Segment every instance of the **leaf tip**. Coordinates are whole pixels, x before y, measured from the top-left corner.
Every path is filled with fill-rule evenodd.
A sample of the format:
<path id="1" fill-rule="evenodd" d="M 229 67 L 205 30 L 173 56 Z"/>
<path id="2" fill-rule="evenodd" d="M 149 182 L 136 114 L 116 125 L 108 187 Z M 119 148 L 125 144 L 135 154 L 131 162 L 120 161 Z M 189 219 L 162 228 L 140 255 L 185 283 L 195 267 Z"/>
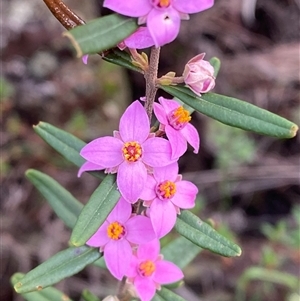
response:
<path id="1" fill-rule="evenodd" d="M 70 41 L 74 47 L 76 51 L 78 59 L 79 58 L 83 55 L 83 54 L 82 50 L 79 45 L 75 38 L 74 37 L 70 32 L 65 32 L 62 34 L 65 38 L 66 36 Z"/>
<path id="2" fill-rule="evenodd" d="M 22 284 L 23 283 L 19 282 L 14 285 L 14 289 L 18 294 L 19 292 L 20 287 L 21 289 Z"/>
<path id="3" fill-rule="evenodd" d="M 294 125 L 292 126 L 290 131 L 291 135 L 291 138 L 295 137 L 297 133 L 299 128 L 298 127 L 296 124 L 292 124 Z"/>

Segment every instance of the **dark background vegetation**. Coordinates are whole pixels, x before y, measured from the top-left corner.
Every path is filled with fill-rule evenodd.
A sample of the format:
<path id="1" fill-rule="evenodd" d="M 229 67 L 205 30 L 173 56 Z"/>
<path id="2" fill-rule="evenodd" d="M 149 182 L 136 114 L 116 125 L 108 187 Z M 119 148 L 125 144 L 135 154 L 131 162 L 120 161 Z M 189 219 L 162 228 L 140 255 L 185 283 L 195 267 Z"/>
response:
<path id="1" fill-rule="evenodd" d="M 1 38 L 2 63 L 1 88 L 1 185 L 1 286 L 0 301 L 18 301 L 23 299 L 12 291 L 9 282 L 10 275 L 18 271 L 25 273 L 60 250 L 67 248 L 70 232 L 54 214 L 48 205 L 23 174 L 28 168 L 35 168 L 53 177 L 85 204 L 99 181 L 87 174 L 77 179 L 77 169 L 49 147 L 34 132 L 31 126 L 42 120 L 68 131 L 87 142 L 102 135 L 109 135 L 118 125 L 118 119 L 128 104 L 144 94 L 144 82 L 142 77 L 102 61 L 99 56 L 91 56 L 87 67 L 75 55 L 69 43 L 61 34 L 64 29 L 52 15 L 41 0 L 3 0 L 2 5 Z M 193 123 L 199 130 L 201 137 L 201 152 L 195 156 L 190 150 L 180 161 L 181 173 L 198 186 L 200 191 L 195 213 L 205 220 L 210 219 L 222 234 L 235 241 L 242 247 L 243 253 L 240 258 L 225 258 L 203 251 L 185 271 L 186 286 L 176 291 L 190 301 L 234 301 L 238 285 L 244 284 L 241 291 L 250 301 L 299 301 L 296 289 L 283 284 L 289 276 L 299 277 L 300 257 L 299 253 L 300 197 L 299 175 L 300 169 L 300 135 L 290 140 L 281 140 L 250 133 L 228 127 L 199 114 L 194 114 Z M 211 10 L 192 16 L 190 22 L 184 21 L 178 39 L 162 49 L 160 76 L 172 70 L 181 75 L 186 61 L 198 53 L 205 52 L 207 60 L 216 55 L 221 59 L 222 65 L 214 92 L 242 99 L 290 119 L 300 125 L 299 90 L 299 13 L 300 5 L 298 0 L 219 0 Z M 113 293 L 116 283 L 108 273 L 95 267 L 90 267 L 79 274 L 58 284 L 57 287 L 76 300 L 80 299 L 80 291 L 86 287 L 100 297 Z M 102 7 L 95 1 L 68 0 L 68 5 L 87 21 L 99 15 Z M 262 275 L 247 275 L 255 265 L 261 267 L 263 271 L 279 273 L 278 284 L 268 280 Z"/>

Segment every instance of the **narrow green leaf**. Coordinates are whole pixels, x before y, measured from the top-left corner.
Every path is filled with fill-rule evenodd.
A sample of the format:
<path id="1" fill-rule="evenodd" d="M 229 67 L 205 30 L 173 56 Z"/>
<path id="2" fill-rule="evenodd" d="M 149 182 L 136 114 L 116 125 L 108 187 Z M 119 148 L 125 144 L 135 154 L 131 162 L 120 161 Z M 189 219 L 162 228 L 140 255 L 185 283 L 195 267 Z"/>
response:
<path id="1" fill-rule="evenodd" d="M 133 65 L 132 62 L 130 55 L 127 52 L 119 50 L 118 48 L 113 48 L 115 49 L 111 49 L 109 53 L 104 56 L 103 55 L 103 60 L 107 61 L 114 64 L 118 65 L 137 72 L 142 73 L 144 72 L 139 68 Z"/>
<path id="2" fill-rule="evenodd" d="M 86 301 L 100 301 L 100 299 L 89 291 L 90 290 L 84 289 L 82 293 L 82 296 L 81 297 Z"/>
<path id="3" fill-rule="evenodd" d="M 84 54 L 95 54 L 104 51 L 113 47 L 123 40 L 131 34 L 137 29 L 137 25 L 135 20 L 131 18 L 126 18 L 121 16 L 117 14 L 112 14 L 107 16 L 96 19 L 90 22 L 83 25 L 78 26 L 72 29 L 68 32 L 65 32 L 64 35 L 70 39 L 77 52 L 77 56 L 80 57 Z"/>
<path id="4" fill-rule="evenodd" d="M 105 262 L 104 257 L 99 258 L 101 259 L 96 260 L 93 264 L 101 268 L 106 269 L 107 269 L 107 267 Z"/>
<path id="5" fill-rule="evenodd" d="M 89 238 L 95 233 L 111 211 L 113 209 L 120 197 L 120 194 L 117 188 L 114 175 L 107 175 L 98 187 L 94 192 L 88 202 L 84 207 L 79 216 L 72 233 L 70 241 L 72 245 L 79 246 L 84 245 Z"/>
<path id="6" fill-rule="evenodd" d="M 214 67 L 214 75 L 216 78 L 218 74 L 221 66 L 221 61 L 216 57 L 214 57 L 209 60 L 210 64 Z"/>
<path id="7" fill-rule="evenodd" d="M 48 287 L 44 289 L 43 290 L 21 294 L 24 299 L 28 301 L 72 301 L 67 295 L 53 287 Z M 20 273 L 15 273 L 11 278 L 11 282 L 13 286 L 18 282 L 24 277 L 24 274 Z"/>
<path id="8" fill-rule="evenodd" d="M 83 206 L 78 200 L 73 197 L 73 195 L 52 178 L 49 176 L 43 173 L 33 169 L 26 170 L 26 176 L 33 184 L 46 199 L 54 211 L 57 215 L 66 225 L 68 227 L 72 229 L 74 226 Z"/>
<path id="9" fill-rule="evenodd" d="M 29 272 L 21 279 L 16 283 L 14 287 L 17 293 L 25 293 L 38 290 L 41 290 L 46 287 L 56 283 L 67 277 L 71 276 L 77 273 L 83 269 L 87 265 L 92 263 L 96 260 L 101 256 L 97 249 L 85 246 L 77 247 L 71 247 L 58 253 Z"/>
<path id="10" fill-rule="evenodd" d="M 152 300 L 150 301 L 167 301 L 161 297 L 156 293 Z"/>
<path id="11" fill-rule="evenodd" d="M 200 253 L 202 249 L 187 239 L 181 236 L 166 245 L 166 246 L 162 248 L 161 252 L 164 256 L 164 259 L 172 262 L 176 264 L 179 268 L 183 269 L 184 268 Z"/>
<path id="12" fill-rule="evenodd" d="M 51 146 L 57 151 L 64 157 L 71 162 L 79 167 L 86 161 L 79 155 L 80 150 L 87 144 L 71 134 L 64 131 L 44 122 L 40 122 L 35 126 L 33 127 L 36 133 L 47 143 Z"/>
<path id="13" fill-rule="evenodd" d="M 160 291 L 157 291 L 156 295 L 157 295 L 162 298 L 166 301 L 186 301 L 185 299 L 168 289 L 164 287 L 162 287 Z"/>
<path id="14" fill-rule="evenodd" d="M 215 253 L 228 257 L 237 256 L 241 256 L 241 250 L 239 246 L 231 242 L 221 235 L 210 226 L 206 223 L 202 221 L 195 215 L 187 210 L 183 210 L 177 219 L 176 225 L 175 225 L 177 232 L 198 246 L 204 249 L 207 249 Z"/>
<path id="15" fill-rule="evenodd" d="M 180 86 L 160 86 L 160 88 L 177 98 L 196 110 L 210 117 L 228 125 L 261 134 L 282 138 L 291 138 L 295 136 L 298 130 L 298 126 L 284 118 L 246 102 L 233 98 L 212 93 L 203 94 L 200 98 L 186 87 Z"/>

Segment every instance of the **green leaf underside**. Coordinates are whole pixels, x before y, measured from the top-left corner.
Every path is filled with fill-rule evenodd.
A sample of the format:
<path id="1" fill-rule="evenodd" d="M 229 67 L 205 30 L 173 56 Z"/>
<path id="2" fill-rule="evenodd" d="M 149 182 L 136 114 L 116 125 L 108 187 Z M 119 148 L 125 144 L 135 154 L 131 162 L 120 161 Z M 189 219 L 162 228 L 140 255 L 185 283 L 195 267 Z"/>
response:
<path id="1" fill-rule="evenodd" d="M 72 233 L 70 241 L 72 245 L 79 246 L 84 245 L 89 238 L 95 233 L 105 220 L 120 198 L 120 194 L 118 190 L 115 181 L 115 175 L 107 175 L 98 187 L 94 192 L 90 198 L 88 202 L 84 207 L 79 216 Z"/>
<path id="2" fill-rule="evenodd" d="M 54 284 L 81 271 L 84 267 L 90 264 L 99 259 L 101 255 L 97 249 L 86 246 L 77 247 L 71 247 L 58 253 L 29 272 L 19 281 L 14 286 L 16 292 L 21 293 L 25 293 L 33 291 L 40 290 L 46 287 Z"/>
<path id="3" fill-rule="evenodd" d="M 174 240 L 166 245 L 166 246 L 162 248 L 161 252 L 164 256 L 164 259 L 170 261 L 174 263 L 181 269 L 185 268 L 201 251 L 202 249 L 187 239 L 183 237 L 179 237 Z"/>
<path id="4" fill-rule="evenodd" d="M 203 94 L 200 98 L 189 89 L 189 88 L 181 86 L 160 86 L 160 88 L 182 101 L 199 112 L 204 114 L 225 124 L 235 127 L 265 135 L 281 138 L 291 138 L 295 136 L 298 129 L 298 126 L 284 118 L 246 102 L 233 98 L 212 93 Z"/>
<path id="5" fill-rule="evenodd" d="M 133 65 L 132 62 L 130 55 L 127 52 L 119 50 L 120 49 L 115 48 L 113 49 L 111 49 L 109 53 L 104 56 L 103 55 L 103 60 L 126 68 L 137 72 L 142 73 L 143 71 L 139 68 Z"/>
<path id="6" fill-rule="evenodd" d="M 241 250 L 239 246 L 231 242 L 221 235 L 206 223 L 202 221 L 195 215 L 189 211 L 185 210 L 178 216 L 175 227 L 177 232 L 192 242 L 202 248 L 226 257 L 241 256 Z"/>
<path id="7" fill-rule="evenodd" d="M 26 170 L 26 176 L 33 184 L 45 198 L 54 211 L 60 219 L 64 222 L 66 226 L 72 229 L 73 228 L 80 213 L 83 207 L 83 205 L 68 191 L 52 178 L 49 176 L 43 173 L 33 169 Z"/>
<path id="8" fill-rule="evenodd" d="M 135 20 L 131 18 L 126 18 L 121 16 L 117 14 L 112 14 L 107 16 L 96 19 L 90 22 L 83 25 L 78 26 L 69 31 L 64 33 L 71 41 L 77 52 L 78 58 L 84 54 L 95 54 L 109 49 L 115 46 L 135 31 L 138 27 Z"/>
<path id="9" fill-rule="evenodd" d="M 214 67 L 214 77 L 217 77 L 218 74 L 221 66 L 221 62 L 217 57 L 213 57 L 209 60 L 210 64 Z"/>
<path id="10" fill-rule="evenodd" d="M 168 289 L 164 287 L 162 287 L 160 291 L 157 291 L 156 295 L 163 299 L 161 300 L 170 301 L 186 301 L 185 299 Z"/>

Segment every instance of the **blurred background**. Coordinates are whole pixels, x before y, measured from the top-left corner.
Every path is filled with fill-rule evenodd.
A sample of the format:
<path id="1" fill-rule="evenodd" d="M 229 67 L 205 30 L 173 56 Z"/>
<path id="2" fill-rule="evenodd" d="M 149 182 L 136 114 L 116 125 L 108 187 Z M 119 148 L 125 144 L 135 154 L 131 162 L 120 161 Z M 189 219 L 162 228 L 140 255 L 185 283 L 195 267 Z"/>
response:
<path id="1" fill-rule="evenodd" d="M 44 143 L 33 131 L 32 126 L 42 120 L 70 132 L 87 142 L 103 135 L 110 135 L 118 126 L 119 117 L 130 102 L 144 95 L 144 78 L 101 60 L 100 56 L 90 56 L 87 67 L 77 58 L 68 40 L 62 37 L 63 28 L 41 0 L 2 0 L 2 6 L 0 49 L 2 53 L 0 87 L 2 125 L 1 134 L 1 252 L 1 284 L 0 301 L 22 301 L 21 297 L 14 293 L 10 286 L 9 277 L 17 271 L 25 273 L 57 252 L 67 247 L 70 232 L 54 214 L 44 199 L 24 176 L 26 169 L 34 168 L 50 175 L 70 191 L 76 198 L 85 203 L 99 182 L 88 173 L 77 179 L 77 169 Z M 299 276 L 300 262 L 299 246 L 300 242 L 300 138 L 281 140 L 250 133 L 221 124 L 195 112 L 192 121 L 201 134 L 200 154 L 194 155 L 190 149 L 180 161 L 180 170 L 185 179 L 193 181 L 200 189 L 194 213 L 213 224 L 218 231 L 241 246 L 243 253 L 240 258 L 226 258 L 204 251 L 184 270 L 186 285 L 176 291 L 188 301 L 270 301 L 299 301 L 299 286 L 294 284 Z M 216 0 L 213 8 L 200 14 L 192 15 L 190 21 L 183 21 L 178 39 L 162 49 L 159 76 L 173 70 L 180 76 L 187 61 L 198 53 L 205 52 L 207 60 L 216 55 L 222 63 L 214 92 L 236 97 L 271 111 L 300 124 L 299 82 L 299 0 Z M 81 273 L 56 285 L 74 300 L 79 300 L 82 289 L 86 287 L 101 298 L 114 293 L 116 282 L 107 272 L 96 267 L 89 267 Z M 86 21 L 102 15 L 101 1 L 67 0 L 67 5 Z"/>

